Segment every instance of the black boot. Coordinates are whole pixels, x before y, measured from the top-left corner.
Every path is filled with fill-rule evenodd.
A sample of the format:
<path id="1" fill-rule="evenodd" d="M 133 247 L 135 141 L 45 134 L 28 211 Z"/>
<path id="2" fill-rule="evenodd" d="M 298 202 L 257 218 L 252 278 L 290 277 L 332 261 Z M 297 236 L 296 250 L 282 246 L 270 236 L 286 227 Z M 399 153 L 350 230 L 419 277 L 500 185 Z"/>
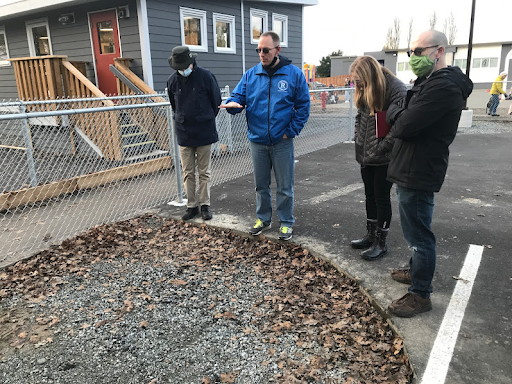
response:
<path id="1" fill-rule="evenodd" d="M 212 214 L 209 208 L 209 205 L 202 205 L 201 208 L 201 216 L 203 220 L 208 220 L 212 219 Z"/>
<path id="2" fill-rule="evenodd" d="M 371 247 L 365 251 L 361 252 L 361 257 L 366 260 L 371 261 L 379 259 L 387 253 L 386 236 L 387 238 L 388 231 L 381 228 L 377 228 L 376 235 L 373 243 Z"/>
<path id="3" fill-rule="evenodd" d="M 199 208 L 197 207 L 189 207 L 188 209 L 187 207 L 186 213 L 182 216 L 182 220 L 188 220 L 192 219 L 198 215 L 199 215 Z"/>
<path id="4" fill-rule="evenodd" d="M 375 235 L 377 227 L 377 222 L 373 220 L 367 220 L 367 233 L 363 238 L 356 240 L 352 240 L 351 242 L 351 246 L 356 249 L 367 249 L 372 246 L 373 243 L 375 238 Z"/>

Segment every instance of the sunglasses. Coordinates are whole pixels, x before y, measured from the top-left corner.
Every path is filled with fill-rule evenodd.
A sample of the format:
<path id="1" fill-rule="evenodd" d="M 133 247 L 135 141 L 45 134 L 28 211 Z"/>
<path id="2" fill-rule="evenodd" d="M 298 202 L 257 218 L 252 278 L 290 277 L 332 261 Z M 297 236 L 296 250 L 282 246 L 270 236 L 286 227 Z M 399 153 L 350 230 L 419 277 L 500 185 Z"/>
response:
<path id="1" fill-rule="evenodd" d="M 264 54 L 267 54 L 273 49 L 279 48 L 279 46 L 271 48 L 255 48 L 255 50 L 258 54 L 262 52 L 262 50 Z"/>
<path id="2" fill-rule="evenodd" d="M 413 50 L 409 50 L 408 49 L 407 54 L 409 58 L 413 53 L 416 56 L 420 56 L 424 50 L 431 48 L 439 47 L 439 45 L 433 45 L 435 46 L 431 46 L 422 48 L 417 48 Z"/>

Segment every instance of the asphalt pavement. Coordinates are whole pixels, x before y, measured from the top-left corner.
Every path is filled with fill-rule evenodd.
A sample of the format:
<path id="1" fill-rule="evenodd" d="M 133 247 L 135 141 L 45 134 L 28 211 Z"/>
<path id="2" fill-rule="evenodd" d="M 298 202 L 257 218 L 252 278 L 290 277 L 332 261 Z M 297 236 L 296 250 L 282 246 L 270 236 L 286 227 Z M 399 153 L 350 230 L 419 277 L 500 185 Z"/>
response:
<path id="1" fill-rule="evenodd" d="M 510 383 L 512 379 L 512 260 L 509 255 L 512 209 L 512 150 L 512 120 L 507 117 L 493 118 L 485 116 L 484 110 L 476 110 L 473 128 L 460 132 L 451 147 L 450 162 L 445 183 L 440 193 L 436 194 L 433 228 L 437 238 L 437 265 L 433 286 L 433 310 L 410 319 L 390 318 L 403 336 L 416 373 L 415 383 Z M 392 193 L 393 218 L 388 239 L 389 252 L 383 259 L 372 262 L 362 260 L 357 251 L 350 247 L 350 240 L 361 236 L 365 230 L 364 192 L 358 165 L 355 161 L 353 143 L 342 143 L 296 158 L 295 211 L 296 222 L 292 241 L 330 259 L 351 275 L 357 277 L 361 284 L 374 298 L 377 305 L 385 310 L 390 302 L 406 293 L 407 286 L 393 281 L 390 276 L 390 269 L 407 265 L 410 254 L 402 235 L 398 215 L 395 188 Z M 211 188 L 213 219 L 208 224 L 245 231 L 255 222 L 255 196 L 252 174 Z M 462 284 L 473 283 L 460 327 L 451 330 L 456 342 L 452 353 L 442 353 L 439 362 L 430 356 L 444 320 L 450 322 L 453 316 L 447 311 L 451 300 L 457 302 L 458 298 L 454 293 L 471 244 L 483 246 L 482 260 L 476 267 L 476 277 L 470 282 L 463 280 Z M 425 371 L 433 366 L 439 368 L 445 362 L 448 368 L 445 381 L 436 381 Z M 161 207 L 169 215 L 180 218 L 185 208 L 169 206 Z M 274 227 L 266 237 L 277 239 L 278 218 L 274 212 Z"/>

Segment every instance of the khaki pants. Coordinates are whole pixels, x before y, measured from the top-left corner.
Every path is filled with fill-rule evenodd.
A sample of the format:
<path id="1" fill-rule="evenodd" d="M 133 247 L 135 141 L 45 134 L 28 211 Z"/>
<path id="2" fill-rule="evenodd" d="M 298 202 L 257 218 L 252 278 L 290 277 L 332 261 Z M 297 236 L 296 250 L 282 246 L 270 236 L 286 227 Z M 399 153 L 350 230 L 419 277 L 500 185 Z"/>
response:
<path id="1" fill-rule="evenodd" d="M 205 145 L 207 146 L 191 147 L 179 146 L 180 152 L 184 186 L 187 196 L 187 207 L 190 208 L 196 207 L 200 205 L 210 205 L 210 190 L 211 168 L 211 145 Z M 198 172 L 199 195 L 197 194 L 196 171 L 196 167 Z"/>

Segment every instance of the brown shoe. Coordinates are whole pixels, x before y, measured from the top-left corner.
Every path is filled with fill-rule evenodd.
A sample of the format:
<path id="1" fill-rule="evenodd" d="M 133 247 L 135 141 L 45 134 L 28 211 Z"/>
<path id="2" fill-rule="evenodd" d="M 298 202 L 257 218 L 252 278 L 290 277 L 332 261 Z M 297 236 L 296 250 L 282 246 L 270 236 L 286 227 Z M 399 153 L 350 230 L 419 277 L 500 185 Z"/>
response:
<path id="1" fill-rule="evenodd" d="M 402 317 L 412 317 L 418 314 L 432 310 L 432 304 L 430 298 L 424 298 L 416 294 L 409 292 L 399 299 L 392 302 L 388 307 L 389 312 L 397 316 Z"/>
<path id="2" fill-rule="evenodd" d="M 391 271 L 391 275 L 392 279 L 398 282 L 405 284 L 411 285 L 412 281 L 410 273 L 410 268 L 402 268 L 400 269 L 394 269 Z"/>

